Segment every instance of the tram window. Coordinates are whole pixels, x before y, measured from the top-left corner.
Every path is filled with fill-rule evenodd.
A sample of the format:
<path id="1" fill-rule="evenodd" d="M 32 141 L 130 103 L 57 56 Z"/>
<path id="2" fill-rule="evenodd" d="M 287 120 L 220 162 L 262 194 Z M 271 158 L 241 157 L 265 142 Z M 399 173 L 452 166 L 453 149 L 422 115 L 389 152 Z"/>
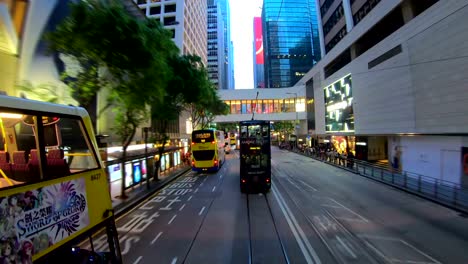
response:
<path id="1" fill-rule="evenodd" d="M 27 182 L 34 182 L 39 180 L 39 172 L 30 170 L 29 159 L 30 149 L 37 149 L 34 132 L 31 126 L 25 124 L 23 120 L 26 116 L 20 113 L 12 112 L 0 112 L 0 131 L 1 129 L 3 147 L 0 153 L 0 167 L 1 171 L 0 176 L 0 188 L 8 187 L 10 186 Z"/>
<path id="2" fill-rule="evenodd" d="M 50 147 L 59 146 L 59 144 L 56 129 L 56 125 L 54 124 L 52 125 L 44 126 L 44 143 L 46 147 Z"/>
<path id="3" fill-rule="evenodd" d="M 248 127 L 249 131 L 249 137 L 256 137 L 261 135 L 261 126 L 257 125 L 252 125 Z"/>
<path id="4" fill-rule="evenodd" d="M 248 126 L 241 126 L 241 137 L 245 137 L 243 138 L 247 137 L 248 130 Z"/>
<path id="5" fill-rule="evenodd" d="M 60 142 L 59 148 L 63 150 L 65 159 L 70 168 L 70 172 L 72 173 L 90 169 L 94 169 L 98 167 L 98 163 L 94 154 L 90 142 L 80 121 L 81 120 L 61 117 L 56 124 L 58 133 L 58 142 Z"/>
<path id="6" fill-rule="evenodd" d="M 8 138 L 6 138 L 7 144 L 12 145 L 9 147 L 10 153 L 11 158 L 13 153 L 12 150 L 25 151 L 28 155 L 31 149 L 36 149 L 35 132 L 32 126 L 24 123 L 25 122 L 17 122 L 14 126 L 14 134 L 12 130 L 10 135 L 7 133 Z M 24 119 L 28 117 L 32 118 L 32 116 L 24 116 Z M 14 137 L 16 137 L 16 141 L 15 143 Z M 7 127 L 6 130 L 10 130 Z"/>
<path id="7" fill-rule="evenodd" d="M 262 126 L 262 136 L 264 137 L 268 137 L 269 135 L 269 131 L 268 126 Z"/>

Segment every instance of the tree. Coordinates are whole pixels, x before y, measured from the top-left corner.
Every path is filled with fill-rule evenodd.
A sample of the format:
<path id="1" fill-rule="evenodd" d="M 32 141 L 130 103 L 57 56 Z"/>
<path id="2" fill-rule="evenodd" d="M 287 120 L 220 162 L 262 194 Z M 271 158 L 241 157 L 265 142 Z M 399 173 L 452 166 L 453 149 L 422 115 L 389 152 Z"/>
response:
<path id="1" fill-rule="evenodd" d="M 177 56 L 178 50 L 171 38 L 171 33 L 163 28 L 158 21 L 150 20 L 137 20 L 129 15 L 119 1 L 89 0 L 71 4 L 71 14 L 58 26 L 56 31 L 48 35 L 52 50 L 74 57 L 79 63 L 82 70 L 76 79 L 75 85 L 71 85 L 74 97 L 84 106 L 93 98 L 102 87 L 108 86 L 110 90 L 109 104 L 113 106 L 117 115 L 115 125 L 115 130 L 121 141 L 123 150 L 123 164 L 125 161 L 127 148 L 132 141 L 137 128 L 145 119 L 145 113 L 150 104 L 159 104 L 165 93 L 164 89 L 169 78 L 168 65 L 168 57 Z M 125 166 L 122 166 L 122 186 L 121 197 L 125 199 Z"/>
<path id="2" fill-rule="evenodd" d="M 294 132 L 294 122 L 296 121 L 277 121 L 279 122 L 275 122 L 273 126 L 274 126 L 274 130 L 279 133 L 280 139 L 281 137 L 282 136 L 286 136 L 284 135 L 290 134 Z"/>
<path id="3" fill-rule="evenodd" d="M 49 83 L 44 83 L 35 85 L 29 81 L 24 81 L 16 85 L 18 90 L 22 92 L 21 95 L 23 97 L 35 100 L 39 100 L 52 103 L 71 104 L 76 104 L 75 100 L 69 96 L 68 89 L 67 85 L 60 85 Z"/>
<path id="4" fill-rule="evenodd" d="M 166 85 L 166 89 L 161 101 L 151 105 L 152 135 L 152 139 L 157 143 L 159 156 L 161 158 L 164 152 L 166 143 L 169 139 L 168 130 L 168 123 L 177 121 L 181 113 L 186 109 L 188 105 L 194 104 L 204 99 L 209 94 L 207 89 L 209 81 L 200 57 L 193 55 L 186 55 L 178 56 L 169 57 L 168 65 L 171 72 L 170 77 Z M 156 173 L 153 178 L 158 179 L 157 171 L 159 171 L 160 161 L 156 166 Z"/>

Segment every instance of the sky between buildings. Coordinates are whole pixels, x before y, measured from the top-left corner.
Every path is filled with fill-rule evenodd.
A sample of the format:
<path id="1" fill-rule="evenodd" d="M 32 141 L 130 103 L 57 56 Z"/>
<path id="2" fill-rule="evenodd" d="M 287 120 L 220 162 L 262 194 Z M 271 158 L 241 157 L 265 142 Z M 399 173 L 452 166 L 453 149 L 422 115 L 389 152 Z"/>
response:
<path id="1" fill-rule="evenodd" d="M 231 36 L 234 47 L 234 63 L 235 89 L 251 89 L 254 87 L 253 74 L 253 18 L 256 16 L 261 16 L 261 9 L 263 0 L 230 0 L 229 2 L 231 10 Z"/>

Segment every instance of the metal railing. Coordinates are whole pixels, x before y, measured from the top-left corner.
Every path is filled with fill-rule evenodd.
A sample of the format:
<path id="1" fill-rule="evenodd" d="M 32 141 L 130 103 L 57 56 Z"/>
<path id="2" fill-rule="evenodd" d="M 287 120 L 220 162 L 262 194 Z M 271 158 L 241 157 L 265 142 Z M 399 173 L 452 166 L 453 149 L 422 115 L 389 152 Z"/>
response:
<path id="1" fill-rule="evenodd" d="M 326 154 L 295 151 L 294 152 L 337 166 L 354 172 L 360 175 L 380 181 L 405 190 L 423 197 L 464 212 L 468 214 L 468 188 L 460 184 L 432 177 L 410 172 L 393 169 L 387 166 L 381 166 L 361 160 L 327 156 Z"/>

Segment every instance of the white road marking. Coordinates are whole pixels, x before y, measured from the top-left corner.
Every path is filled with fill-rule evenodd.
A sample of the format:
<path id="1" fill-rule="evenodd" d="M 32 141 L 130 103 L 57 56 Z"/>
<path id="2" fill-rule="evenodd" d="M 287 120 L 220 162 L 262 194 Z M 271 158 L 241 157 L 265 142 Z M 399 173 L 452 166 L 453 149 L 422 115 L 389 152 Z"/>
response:
<path id="1" fill-rule="evenodd" d="M 325 204 L 321 204 L 322 207 L 326 207 L 338 209 L 343 208 L 341 206 L 331 205 Z"/>
<path id="2" fill-rule="evenodd" d="M 199 187 L 203 186 L 203 181 L 199 186 L 201 186 Z"/>
<path id="3" fill-rule="evenodd" d="M 175 264 L 177 261 L 177 257 L 174 257 L 171 263 L 171 264 Z"/>
<path id="4" fill-rule="evenodd" d="M 356 219 L 343 217 L 334 217 L 337 219 L 343 220 L 351 222 L 366 222 L 360 219 Z"/>
<path id="5" fill-rule="evenodd" d="M 164 232 L 159 232 L 157 236 L 151 241 L 151 244 L 154 244 L 162 234 Z"/>
<path id="6" fill-rule="evenodd" d="M 216 188 L 216 186 L 214 186 L 212 190 L 212 192 L 214 192 Z"/>
<path id="7" fill-rule="evenodd" d="M 195 193 L 199 192 L 198 191 L 198 188 L 196 188 L 194 192 Z"/>
<path id="8" fill-rule="evenodd" d="M 183 210 L 183 208 L 184 208 L 186 204 L 184 204 L 180 207 L 179 211 Z"/>
<path id="9" fill-rule="evenodd" d="M 222 179 L 223 175 L 222 174 L 218 177 L 221 179 Z"/>
<path id="10" fill-rule="evenodd" d="M 400 241 L 404 244 L 408 246 L 417 252 L 429 259 L 435 263 L 439 264 L 441 263 L 430 256 L 418 249 L 412 245 L 405 241 L 400 239 Z"/>
<path id="11" fill-rule="evenodd" d="M 200 211 L 198 215 L 201 215 L 205 209 L 205 205 Z"/>
<path id="12" fill-rule="evenodd" d="M 387 262 L 391 263 L 390 259 L 387 258 L 381 251 L 376 248 L 371 244 L 369 242 L 365 241 L 365 244 L 375 252 L 382 258 L 386 260 Z"/>
<path id="13" fill-rule="evenodd" d="M 365 222 L 370 222 L 367 219 L 357 213 L 345 206 L 338 202 L 332 198 L 328 198 L 337 204 L 341 206 L 345 209 L 348 210 L 348 211 L 362 219 Z"/>
<path id="14" fill-rule="evenodd" d="M 303 190 L 301 188 L 288 177 L 286 177 L 287 180 L 298 189 L 301 190 Z"/>
<path id="15" fill-rule="evenodd" d="M 170 225 L 174 219 L 175 219 L 177 215 L 174 215 L 168 223 L 168 225 Z"/>
<path id="16" fill-rule="evenodd" d="M 321 262 L 315 251 L 310 244 L 302 229 L 298 224 L 297 221 L 279 192 L 274 184 L 273 186 L 273 193 L 278 202 L 279 205 L 296 240 L 299 245 L 302 252 L 305 258 L 307 263 L 321 264 Z"/>
<path id="17" fill-rule="evenodd" d="M 311 186 L 305 182 L 301 180 L 299 180 L 300 182 L 308 187 L 314 191 L 317 191 L 317 189 Z"/>
<path id="18" fill-rule="evenodd" d="M 188 199 L 187 201 L 189 201 L 193 198 L 192 194 Z"/>
<path id="19" fill-rule="evenodd" d="M 336 236 L 336 237 L 339 242 L 351 256 L 352 258 L 356 259 L 357 257 L 353 251 L 348 247 L 348 245 L 343 242 L 341 238 L 337 235 Z"/>
<path id="20" fill-rule="evenodd" d="M 135 261 L 133 264 L 136 264 L 140 262 L 142 258 L 142 256 L 139 256 Z"/>

